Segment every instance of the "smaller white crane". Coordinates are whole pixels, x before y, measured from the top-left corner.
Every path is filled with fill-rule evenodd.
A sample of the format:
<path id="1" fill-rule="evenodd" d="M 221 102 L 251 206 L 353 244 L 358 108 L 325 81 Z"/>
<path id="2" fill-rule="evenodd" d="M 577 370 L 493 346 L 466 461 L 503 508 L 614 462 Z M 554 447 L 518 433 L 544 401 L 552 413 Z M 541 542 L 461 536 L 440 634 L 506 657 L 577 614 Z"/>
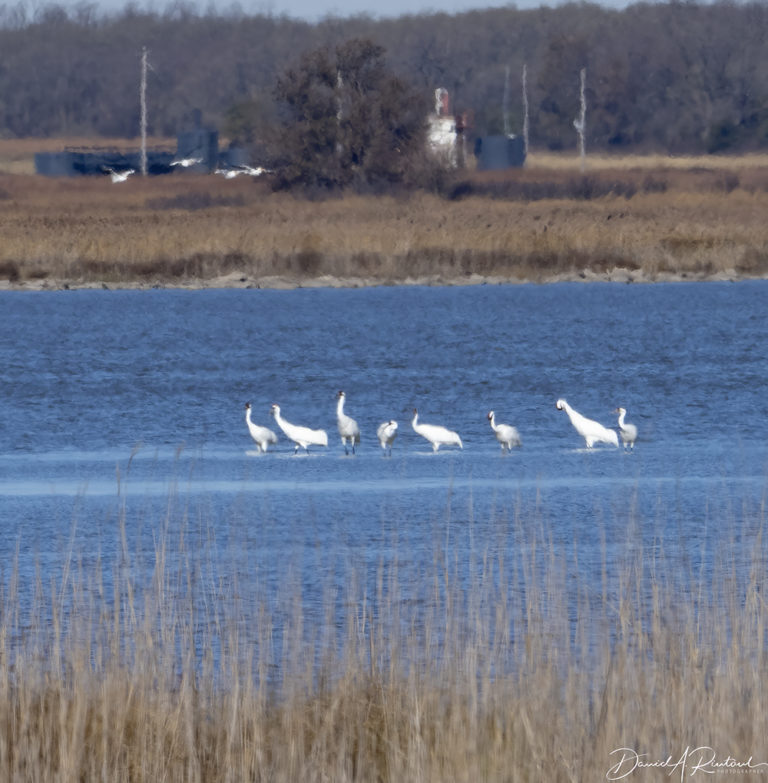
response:
<path id="1" fill-rule="evenodd" d="M 377 437 L 383 450 L 391 455 L 393 442 L 397 434 L 398 424 L 394 419 L 381 423 L 377 429 Z"/>
<path id="2" fill-rule="evenodd" d="M 513 426 L 505 424 L 496 424 L 495 419 L 495 413 L 492 409 L 487 415 L 491 427 L 495 434 L 495 436 L 501 445 L 502 454 L 505 450 L 510 451 L 514 447 L 518 447 L 522 445 L 521 439 L 517 429 Z"/>
<path id="3" fill-rule="evenodd" d="M 626 409 L 619 407 L 614 412 L 618 414 L 618 419 L 619 433 L 625 449 L 633 450 L 635 442 L 637 438 L 638 432 L 636 425 L 626 422 L 625 423 Z"/>

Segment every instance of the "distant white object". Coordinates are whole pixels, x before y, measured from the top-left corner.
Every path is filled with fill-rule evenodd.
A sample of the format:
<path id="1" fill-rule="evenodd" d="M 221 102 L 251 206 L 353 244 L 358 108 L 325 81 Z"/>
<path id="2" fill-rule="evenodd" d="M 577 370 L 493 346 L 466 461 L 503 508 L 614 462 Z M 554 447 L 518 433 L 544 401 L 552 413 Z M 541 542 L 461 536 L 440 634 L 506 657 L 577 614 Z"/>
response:
<path id="1" fill-rule="evenodd" d="M 502 453 L 505 449 L 509 451 L 514 447 L 518 447 L 522 445 L 521 439 L 517 429 L 513 426 L 505 424 L 496 424 L 494 411 L 492 410 L 487 415 L 491 427 L 495 434 L 495 436 L 501 445 Z"/>
<path id="2" fill-rule="evenodd" d="M 102 166 L 102 170 L 110 174 L 111 180 L 114 183 L 125 182 L 131 175 L 135 173 L 134 169 L 119 170 L 106 166 Z"/>
<path id="3" fill-rule="evenodd" d="M 381 423 L 377 429 L 377 437 L 383 450 L 388 451 L 391 456 L 392 445 L 397 433 L 398 423 L 392 420 Z"/>
<path id="4" fill-rule="evenodd" d="M 261 453 L 266 453 L 269 444 L 276 444 L 278 440 L 276 434 L 270 429 L 266 427 L 260 426 L 252 422 L 251 415 L 251 404 L 249 402 L 245 404 L 245 416 L 247 425 L 251 436 L 257 445 L 258 448 Z"/>
<path id="5" fill-rule="evenodd" d="M 619 407 L 613 412 L 618 413 L 618 419 L 619 433 L 625 449 L 630 448 L 628 449 L 632 450 L 638 434 L 638 428 L 633 424 L 626 422 L 625 423 L 626 409 Z"/>
<path id="6" fill-rule="evenodd" d="M 454 169 L 458 164 L 457 150 L 458 136 L 455 119 L 451 113 L 449 92 L 444 88 L 436 88 L 435 93 L 435 112 L 427 118 L 428 125 L 427 130 L 427 143 L 431 153 L 444 165 Z"/>
<path id="7" fill-rule="evenodd" d="M 595 443 L 602 442 L 618 447 L 618 438 L 617 434 L 614 430 L 607 428 L 598 422 L 587 418 L 573 409 L 564 399 L 557 399 L 556 406 L 558 410 L 565 410 L 572 424 L 577 431 L 585 440 L 587 448 L 592 448 Z"/>
<path id="8" fill-rule="evenodd" d="M 202 163 L 203 159 L 202 157 L 187 157 L 173 160 L 170 164 L 172 166 L 181 166 L 182 168 L 186 168 Z"/>
<path id="9" fill-rule="evenodd" d="M 271 412 L 277 424 L 284 433 L 288 439 L 296 444 L 294 453 L 297 453 L 299 448 L 303 448 L 307 453 L 309 445 L 328 446 L 328 440 L 327 433 L 322 430 L 314 430 L 304 426 L 295 425 L 282 418 L 279 405 L 273 404 L 271 407 Z"/>
<path id="10" fill-rule="evenodd" d="M 438 452 L 440 445 L 456 445 L 463 449 L 462 441 L 457 433 L 439 425 L 425 424 L 418 423 L 418 411 L 414 408 L 413 413 L 412 426 L 415 431 L 431 443 L 434 452 Z"/>
<path id="11" fill-rule="evenodd" d="M 220 168 L 216 169 L 215 173 L 222 176 L 226 179 L 233 179 L 240 175 L 244 173 L 241 169 L 228 169 Z"/>
<path id="12" fill-rule="evenodd" d="M 247 165 L 243 165 L 239 167 L 242 172 L 254 177 L 265 175 L 263 174 L 273 173 L 273 170 L 260 167 L 252 167 Z"/>
<path id="13" fill-rule="evenodd" d="M 339 391 L 337 395 L 337 415 L 338 429 L 345 452 L 345 454 L 349 454 L 347 443 L 351 444 L 352 453 L 355 454 L 355 445 L 360 444 L 360 430 L 358 424 L 354 419 L 344 413 L 344 405 L 346 396 L 344 391 Z"/>

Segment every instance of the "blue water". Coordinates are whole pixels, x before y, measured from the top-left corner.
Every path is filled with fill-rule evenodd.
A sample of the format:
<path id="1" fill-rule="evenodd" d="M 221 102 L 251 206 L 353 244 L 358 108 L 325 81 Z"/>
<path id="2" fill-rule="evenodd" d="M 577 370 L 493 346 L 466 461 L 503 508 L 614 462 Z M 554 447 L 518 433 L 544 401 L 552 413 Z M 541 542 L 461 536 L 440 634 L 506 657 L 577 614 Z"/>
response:
<path id="1" fill-rule="evenodd" d="M 402 594 L 423 592 L 422 576 L 433 569 L 437 551 L 465 577 L 474 558 L 525 558 L 536 543 L 561 558 L 587 588 L 600 593 L 630 546 L 668 563 L 681 597 L 695 590 L 692 578 L 713 570 L 722 552 L 738 575 L 765 556 L 760 537 L 768 470 L 768 281 L 732 283 L 580 284 L 336 290 L 81 291 L 0 293 L 0 555 L 5 583 L 15 566 L 23 584 L 60 579 L 68 562 L 116 562 L 128 554 L 138 582 L 150 573 L 159 540 L 185 537 L 184 562 L 199 557 L 245 589 L 253 582 L 269 599 L 290 572 L 311 610 L 329 581 L 343 586 L 358 568 L 369 575 L 396 562 Z M 623 406 L 640 433 L 633 453 L 602 446 L 589 452 L 555 401 L 560 397 L 588 416 L 615 427 L 614 407 Z M 296 456 L 268 414 L 275 401 L 288 421 L 328 430 L 329 446 Z M 409 426 L 414 406 L 423 421 L 448 425 L 462 436 L 465 449 L 435 453 Z M 360 423 L 363 439 L 355 456 L 346 456 L 336 433 L 335 394 L 341 388 L 347 395 L 346 411 Z M 244 402 L 251 401 L 254 421 L 277 429 L 281 439 L 273 452 L 257 456 L 244 421 Z M 523 447 L 503 456 L 485 417 L 490 409 L 521 432 Z M 400 431 L 389 459 L 374 438 L 379 422 L 398 419 Z"/>

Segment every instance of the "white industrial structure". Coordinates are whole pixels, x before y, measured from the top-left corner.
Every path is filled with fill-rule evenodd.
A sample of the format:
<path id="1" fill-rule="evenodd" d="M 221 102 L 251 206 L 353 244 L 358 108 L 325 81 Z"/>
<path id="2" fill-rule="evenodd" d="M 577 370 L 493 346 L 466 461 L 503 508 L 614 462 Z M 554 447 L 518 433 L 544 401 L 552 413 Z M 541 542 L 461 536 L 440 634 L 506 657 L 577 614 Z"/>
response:
<path id="1" fill-rule="evenodd" d="M 458 148 L 459 144 L 459 136 L 456 119 L 450 112 L 450 97 L 448 91 L 444 88 L 438 88 L 435 92 L 435 112 L 429 118 L 428 143 L 431 151 L 447 166 L 453 168 L 457 167 L 459 162 Z"/>

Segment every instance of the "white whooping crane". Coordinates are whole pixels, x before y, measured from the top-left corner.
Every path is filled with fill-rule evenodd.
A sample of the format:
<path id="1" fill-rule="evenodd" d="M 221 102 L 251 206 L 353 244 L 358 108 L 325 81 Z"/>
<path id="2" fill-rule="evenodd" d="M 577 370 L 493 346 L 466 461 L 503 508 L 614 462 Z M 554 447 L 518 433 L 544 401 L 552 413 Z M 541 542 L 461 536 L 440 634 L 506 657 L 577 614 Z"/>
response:
<path id="1" fill-rule="evenodd" d="M 172 160 L 170 164 L 172 166 L 180 166 L 183 168 L 188 168 L 198 164 L 202 163 L 203 159 L 202 157 L 186 157 Z"/>
<path id="2" fill-rule="evenodd" d="M 457 433 L 439 425 L 425 424 L 418 423 L 418 412 L 415 407 L 413 411 L 412 427 L 417 433 L 426 439 L 432 444 L 433 452 L 438 452 L 440 445 L 456 445 L 463 449 L 462 441 Z"/>
<path id="3" fill-rule="evenodd" d="M 102 170 L 110 174 L 111 180 L 114 183 L 126 182 L 128 178 L 136 172 L 133 169 L 117 170 L 111 167 L 106 166 L 102 166 Z"/>
<path id="4" fill-rule="evenodd" d="M 518 447 L 522 445 L 521 439 L 517 429 L 513 426 L 505 424 L 496 424 L 495 419 L 495 413 L 492 409 L 487 415 L 491 427 L 495 434 L 495 436 L 501 445 L 502 453 L 506 450 L 509 451 L 514 447 Z"/>
<path id="5" fill-rule="evenodd" d="M 638 432 L 636 425 L 626 422 L 625 423 L 626 409 L 619 407 L 614 412 L 618 414 L 618 419 L 619 433 L 625 449 L 633 450 L 634 444 L 637 438 Z"/>
<path id="6" fill-rule="evenodd" d="M 277 424 L 284 433 L 288 439 L 292 441 L 296 444 L 294 452 L 296 454 L 301 446 L 308 453 L 308 446 L 313 445 L 323 446 L 327 447 L 328 441 L 327 433 L 323 430 L 314 430 L 304 426 L 295 425 L 282 418 L 280 408 L 276 403 L 271 406 L 271 412 Z"/>
<path id="7" fill-rule="evenodd" d="M 255 424 L 251 418 L 251 405 L 248 401 L 245 405 L 245 418 L 251 436 L 257 445 L 258 449 L 261 453 L 266 453 L 269 444 L 276 444 L 278 439 L 276 433 L 266 427 Z"/>
<path id="8" fill-rule="evenodd" d="M 397 434 L 397 430 L 398 426 L 397 422 L 392 420 L 381 423 L 377 429 L 377 437 L 383 450 L 388 451 L 391 456 L 393 442 Z"/>
<path id="9" fill-rule="evenodd" d="M 355 452 L 355 445 L 360 443 L 360 430 L 356 421 L 352 418 L 344 413 L 344 405 L 346 396 L 344 391 L 339 391 L 337 395 L 337 417 L 338 429 L 342 444 L 344 446 L 345 454 L 349 454 L 347 442 L 351 445 L 353 455 Z"/>
<path id="10" fill-rule="evenodd" d="M 585 440 L 587 449 L 591 449 L 595 443 L 601 442 L 618 447 L 618 437 L 615 431 L 604 426 L 598 422 L 587 418 L 573 409 L 564 399 L 557 399 L 556 406 L 558 410 L 565 410 L 572 424 L 577 431 Z"/>

